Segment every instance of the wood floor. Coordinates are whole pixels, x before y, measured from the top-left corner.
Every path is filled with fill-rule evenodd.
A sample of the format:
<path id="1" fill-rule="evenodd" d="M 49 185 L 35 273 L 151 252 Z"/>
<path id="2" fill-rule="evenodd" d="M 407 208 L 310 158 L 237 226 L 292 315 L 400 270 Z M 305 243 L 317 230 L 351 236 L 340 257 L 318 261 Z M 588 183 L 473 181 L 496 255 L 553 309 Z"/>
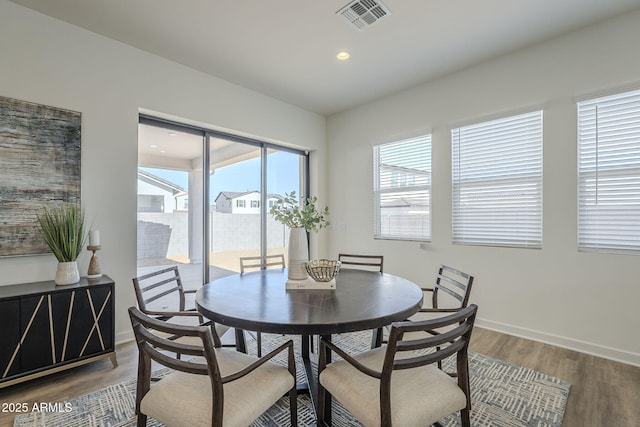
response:
<path id="1" fill-rule="evenodd" d="M 636 427 L 640 426 L 640 368 L 627 365 L 491 331 L 476 327 L 470 348 L 474 351 L 539 371 L 559 378 L 572 384 L 563 424 L 564 427 Z M 137 350 L 132 342 L 117 347 L 119 367 L 113 369 L 108 358 L 97 362 L 0 390 L 0 405 L 11 403 L 27 403 L 29 407 L 40 402 L 51 403 L 62 402 L 135 376 L 137 360 Z M 16 414 L 2 411 L 0 415 L 0 427 L 12 426 Z"/>

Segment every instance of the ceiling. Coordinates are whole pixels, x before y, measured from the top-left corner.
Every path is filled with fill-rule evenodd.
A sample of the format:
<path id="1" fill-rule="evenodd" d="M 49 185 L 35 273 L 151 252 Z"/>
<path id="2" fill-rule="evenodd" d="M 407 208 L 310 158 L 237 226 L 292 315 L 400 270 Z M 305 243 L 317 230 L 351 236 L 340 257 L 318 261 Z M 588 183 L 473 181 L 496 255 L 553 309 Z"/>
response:
<path id="1" fill-rule="evenodd" d="M 640 7 L 640 0 L 381 0 L 391 13 L 378 22 L 359 32 L 336 14 L 349 0 L 187 0 L 10 0 L 53 17 L 297 106 L 326 116 L 417 85 L 500 55 L 522 48 Z M 334 57 L 339 50 L 348 50 L 352 58 L 342 63 Z"/>

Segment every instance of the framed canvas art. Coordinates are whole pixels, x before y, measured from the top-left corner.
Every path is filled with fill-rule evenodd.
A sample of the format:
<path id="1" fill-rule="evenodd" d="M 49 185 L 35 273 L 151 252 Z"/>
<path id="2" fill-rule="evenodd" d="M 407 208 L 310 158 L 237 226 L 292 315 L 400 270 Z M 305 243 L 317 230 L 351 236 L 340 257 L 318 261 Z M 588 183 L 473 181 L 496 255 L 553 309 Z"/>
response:
<path id="1" fill-rule="evenodd" d="M 36 215 L 43 206 L 52 206 L 65 203 L 80 203 L 81 169 L 81 113 L 4 97 L 0 97 L 0 257 L 43 254 L 51 253 L 41 233 Z"/>

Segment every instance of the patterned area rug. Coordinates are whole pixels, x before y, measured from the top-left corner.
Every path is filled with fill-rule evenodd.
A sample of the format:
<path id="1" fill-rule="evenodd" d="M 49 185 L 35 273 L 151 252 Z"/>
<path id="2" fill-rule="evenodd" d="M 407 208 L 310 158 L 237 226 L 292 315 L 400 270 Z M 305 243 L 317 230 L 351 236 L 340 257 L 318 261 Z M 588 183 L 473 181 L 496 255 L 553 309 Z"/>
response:
<path id="1" fill-rule="evenodd" d="M 470 353 L 470 365 L 472 400 L 471 422 L 473 426 L 515 427 L 519 426 L 560 427 L 570 387 L 569 383 L 528 369 L 476 353 Z M 135 400 L 135 378 L 127 381 L 69 401 L 72 410 L 61 412 L 20 414 L 15 418 L 14 427 L 133 427 L 137 424 L 134 412 Z M 288 398 L 282 398 L 255 422 L 252 427 L 277 427 L 289 425 Z M 346 350 L 361 351 L 367 348 L 371 337 L 370 332 L 336 335 L 333 340 Z M 310 399 L 306 394 L 298 397 L 298 422 L 300 426 L 315 426 Z M 333 411 L 333 425 L 339 427 L 361 425 L 334 400 Z M 263 334 L 264 353 L 288 339 L 284 336 Z M 453 416 L 441 421 L 444 426 L 459 426 L 458 416 Z M 302 360 L 297 360 L 299 382 L 304 381 Z M 148 422 L 148 427 L 163 427 L 151 417 Z M 255 341 L 249 341 L 249 351 L 255 353 Z M 153 374 L 161 376 L 167 373 L 165 369 Z M 295 344 L 299 344 L 299 338 L 293 337 Z"/>

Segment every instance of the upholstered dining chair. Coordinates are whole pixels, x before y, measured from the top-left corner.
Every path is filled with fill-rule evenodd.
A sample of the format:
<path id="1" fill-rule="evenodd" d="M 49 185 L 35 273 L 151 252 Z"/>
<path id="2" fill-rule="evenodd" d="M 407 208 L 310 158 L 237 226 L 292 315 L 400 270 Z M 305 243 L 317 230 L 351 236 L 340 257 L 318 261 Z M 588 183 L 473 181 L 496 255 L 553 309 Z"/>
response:
<path id="1" fill-rule="evenodd" d="M 377 271 L 383 274 L 383 263 L 384 257 L 381 255 L 364 255 L 356 254 L 338 253 L 338 259 L 341 263 L 343 267 L 352 268 L 355 266 L 355 268 L 368 269 L 366 270 Z"/>
<path id="2" fill-rule="evenodd" d="M 331 425 L 331 398 L 335 398 L 365 426 L 422 426 L 434 424 L 443 418 L 459 411 L 463 427 L 469 427 L 471 402 L 468 363 L 468 347 L 477 311 L 477 305 L 472 305 L 440 318 L 415 322 L 393 322 L 388 344 L 356 355 L 350 355 L 328 340 L 321 339 L 319 362 L 318 423 Z M 457 378 L 453 378 L 434 364 L 454 354 Z M 410 333 L 420 331 L 427 332 L 429 337 L 424 339 L 410 340 L 405 337 Z M 343 359 L 328 363 L 329 351 L 334 352 Z"/>
<path id="3" fill-rule="evenodd" d="M 435 318 L 447 313 L 455 312 L 463 308 L 467 307 L 470 297 L 472 287 L 475 277 L 461 271 L 445 265 L 440 265 L 438 271 L 434 285 L 431 287 L 423 287 L 422 289 L 425 295 L 423 306 L 419 311 L 408 319 L 413 320 L 423 320 Z"/>
<path id="4" fill-rule="evenodd" d="M 136 399 L 137 427 L 146 426 L 147 417 L 151 417 L 167 426 L 187 426 L 244 427 L 250 424 L 284 395 L 289 395 L 291 426 L 297 426 L 297 406 L 296 373 L 292 340 L 288 341 L 260 359 L 234 350 L 219 347 L 219 338 L 212 327 L 176 325 L 146 315 L 135 307 L 130 307 L 129 314 L 139 352 Z M 151 379 L 152 361 L 174 370 L 151 385 Z M 271 359 L 282 353 L 286 353 L 287 367 L 274 363 Z M 168 335 L 189 338 L 190 344 L 164 338 Z M 171 354 L 180 354 L 188 356 L 180 360 Z"/>
<path id="5" fill-rule="evenodd" d="M 184 290 L 178 266 L 172 266 L 133 278 L 133 284 L 139 309 L 147 315 L 176 324 L 190 325 L 195 326 L 203 323 L 205 319 L 192 307 L 186 307 L 186 295 L 197 291 L 195 290 Z M 224 325 L 215 324 L 217 336 L 222 336 L 230 328 Z"/>
<path id="6" fill-rule="evenodd" d="M 338 259 L 341 263 L 342 267 L 363 269 L 370 271 L 377 271 L 383 274 L 383 266 L 384 256 L 380 255 L 368 255 L 358 254 L 338 253 Z M 372 331 L 372 335 L 371 348 L 379 347 L 383 340 L 383 335 L 384 331 L 382 327 Z"/>
<path id="7" fill-rule="evenodd" d="M 262 269 L 263 267 L 267 269 L 273 267 L 286 268 L 284 256 L 283 254 L 277 254 L 273 255 L 267 255 L 263 257 L 259 256 L 240 257 L 240 273 L 243 274 L 245 270 L 252 269 Z"/>
<path id="8" fill-rule="evenodd" d="M 434 285 L 431 287 L 423 287 L 422 289 L 424 294 L 423 307 L 415 314 L 411 316 L 408 320 L 415 321 L 427 320 L 441 317 L 467 307 L 470 297 L 472 287 L 474 280 L 474 276 L 468 274 L 446 265 L 440 265 L 438 271 Z M 409 333 L 407 338 L 413 339 L 417 339 L 426 337 L 428 333 L 422 332 Z M 442 363 L 438 361 L 438 367 L 442 368 Z M 390 328 L 386 328 L 388 332 Z"/>
<path id="9" fill-rule="evenodd" d="M 268 255 L 263 257 L 259 256 L 240 257 L 240 273 L 243 274 L 248 270 L 252 270 L 267 269 L 275 267 L 279 267 L 283 269 L 286 267 L 283 253 L 282 254 Z M 247 331 L 256 341 L 258 358 L 262 355 L 262 337 L 260 332 L 255 332 Z"/>

